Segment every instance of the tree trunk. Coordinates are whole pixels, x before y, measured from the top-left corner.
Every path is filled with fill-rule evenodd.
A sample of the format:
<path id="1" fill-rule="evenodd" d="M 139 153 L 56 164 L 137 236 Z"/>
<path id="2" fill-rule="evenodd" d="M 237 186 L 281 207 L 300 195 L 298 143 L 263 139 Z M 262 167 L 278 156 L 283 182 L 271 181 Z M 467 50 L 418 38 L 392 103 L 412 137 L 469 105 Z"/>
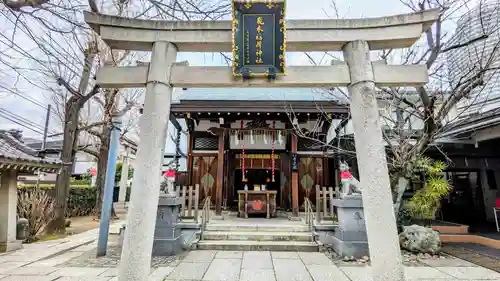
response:
<path id="1" fill-rule="evenodd" d="M 401 208 L 402 198 L 404 194 L 404 193 L 408 187 L 409 183 L 408 179 L 404 177 L 400 176 L 399 178 L 398 176 L 398 181 L 397 185 L 396 196 L 394 204 L 394 209 L 396 217 L 397 219 Z"/>
<path id="2" fill-rule="evenodd" d="M 66 122 L 64 128 L 63 146 L 61 156 L 61 160 L 63 164 L 60 173 L 58 173 L 56 180 L 56 186 L 55 209 L 54 207 L 55 217 L 48 225 L 46 229 L 47 233 L 65 233 L 65 222 L 67 206 L 67 201 L 69 194 L 70 181 L 73 169 L 75 154 L 74 146 L 78 136 L 77 130 L 78 128 L 78 114 L 82 106 L 81 103 L 77 97 L 73 96 L 68 101 L 66 105 Z"/>
<path id="3" fill-rule="evenodd" d="M 103 202 L 105 186 L 109 148 L 110 136 L 111 133 L 110 126 L 103 126 L 103 130 L 100 139 L 100 145 L 98 161 L 97 167 L 98 165 L 96 180 L 96 203 L 94 211 L 96 218 L 100 218 Z M 110 213 L 112 218 L 117 217 L 113 205 Z"/>

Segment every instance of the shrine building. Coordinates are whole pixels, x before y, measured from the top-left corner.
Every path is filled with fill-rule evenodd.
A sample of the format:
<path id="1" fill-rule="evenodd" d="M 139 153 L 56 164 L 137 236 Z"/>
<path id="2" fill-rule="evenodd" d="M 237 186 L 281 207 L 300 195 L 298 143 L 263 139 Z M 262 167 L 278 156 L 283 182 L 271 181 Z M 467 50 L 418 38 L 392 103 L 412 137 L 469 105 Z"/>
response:
<path id="1" fill-rule="evenodd" d="M 234 89 L 184 89 L 177 102 L 172 103 L 171 113 L 177 120 L 184 119 L 189 133 L 188 138 L 187 185 L 200 185 L 200 198 L 210 196 L 218 215 L 222 209 L 235 210 L 238 205 L 238 190 L 263 190 L 276 191 L 276 209 L 298 212 L 298 206 L 302 206 L 305 197 L 315 198 L 315 185 L 328 186 L 335 186 L 335 159 L 326 157 L 326 147 L 318 143 L 315 139 L 326 141 L 331 125 L 337 120 L 346 118 L 349 109 L 342 101 L 333 101 L 332 97 L 315 89 L 270 89 L 248 88 Z M 297 129 L 303 132 L 297 134 Z"/>

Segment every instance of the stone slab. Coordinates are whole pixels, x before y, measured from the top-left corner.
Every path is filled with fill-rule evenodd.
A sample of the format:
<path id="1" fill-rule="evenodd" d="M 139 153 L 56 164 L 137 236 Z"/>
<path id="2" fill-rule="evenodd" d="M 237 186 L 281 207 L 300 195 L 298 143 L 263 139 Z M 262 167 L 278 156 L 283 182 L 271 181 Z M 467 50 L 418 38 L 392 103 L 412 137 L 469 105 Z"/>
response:
<path id="1" fill-rule="evenodd" d="M 73 258 L 80 256 L 84 254 L 84 252 L 80 252 L 78 251 L 74 252 L 70 251 L 70 252 L 55 256 L 54 258 L 46 259 L 37 261 L 29 265 L 32 266 L 53 267 L 59 265 L 68 261 Z"/>
<path id="2" fill-rule="evenodd" d="M 58 279 L 55 280 L 59 281 L 109 281 L 114 277 L 105 277 L 87 276 L 65 276 L 67 277 L 62 277 Z"/>
<path id="3" fill-rule="evenodd" d="M 176 268 L 174 267 L 159 267 L 155 269 L 151 271 L 151 273 L 148 281 L 162 281 Z"/>
<path id="4" fill-rule="evenodd" d="M 107 268 L 104 272 L 99 275 L 100 276 L 108 277 L 109 276 L 111 277 L 118 276 L 119 272 L 119 268 L 117 267 L 113 267 L 111 268 Z"/>
<path id="5" fill-rule="evenodd" d="M 247 269 L 255 270 L 266 269 L 272 269 L 273 267 L 273 261 L 272 261 L 270 252 L 266 251 L 262 251 L 264 252 L 244 252 L 243 257 L 242 268 Z"/>
<path id="6" fill-rule="evenodd" d="M 202 280 L 207 281 L 238 281 L 242 263 L 242 259 L 214 259 L 210 265 L 208 269 L 204 275 Z"/>
<path id="7" fill-rule="evenodd" d="M 98 276 L 106 271 L 109 268 L 102 268 L 80 267 L 63 267 L 65 268 L 61 268 L 54 272 L 50 273 L 51 276 L 62 276 L 62 277 L 66 276 L 70 277 L 85 276 Z"/>
<path id="8" fill-rule="evenodd" d="M 436 267 L 436 269 L 449 275 L 454 278 L 461 280 L 476 279 L 481 279 L 500 280 L 500 273 L 496 272 L 492 270 L 480 267 Z"/>
<path id="9" fill-rule="evenodd" d="M 300 259 L 300 257 L 298 253 L 296 252 L 290 252 L 284 251 L 286 252 L 277 251 L 279 252 L 271 252 L 271 255 L 273 259 Z"/>
<path id="10" fill-rule="evenodd" d="M 239 281 L 276 281 L 275 272 L 273 269 L 262 269 L 257 271 L 253 270 L 246 269 L 242 269 L 241 272 L 240 276 Z"/>
<path id="11" fill-rule="evenodd" d="M 311 275 L 314 281 L 350 281 L 350 280 L 337 266 L 331 265 L 324 265 L 313 264 L 309 265 L 305 265 Z"/>
<path id="12" fill-rule="evenodd" d="M 300 252 L 298 253 L 302 261 L 305 265 L 333 265 L 333 263 L 324 253 L 316 252 Z"/>
<path id="13" fill-rule="evenodd" d="M 373 281 L 371 272 L 371 268 L 367 266 L 342 266 L 338 268 L 352 280 L 361 281 Z"/>
<path id="14" fill-rule="evenodd" d="M 207 263 L 211 262 L 214 258 L 216 254 L 216 251 L 206 250 L 201 250 L 197 251 L 192 251 L 187 254 L 182 261 L 183 262 L 196 262 Z"/>
<path id="15" fill-rule="evenodd" d="M 451 278 L 451 276 L 445 273 L 434 268 L 428 267 L 405 267 L 405 276 L 407 280 L 420 279 L 447 279 Z"/>
<path id="16" fill-rule="evenodd" d="M 216 253 L 215 258 L 218 259 L 242 259 L 243 257 L 243 251 L 220 251 Z"/>
<path id="17" fill-rule="evenodd" d="M 166 278 L 166 280 L 171 281 L 194 280 L 200 280 L 202 279 L 210 264 L 210 262 L 205 262 L 203 263 L 199 262 L 195 263 L 189 262 L 181 262 Z"/>
<path id="18" fill-rule="evenodd" d="M 0 274 L 3 274 L 3 272 L 6 272 L 11 270 L 17 268 L 21 267 L 29 263 L 25 262 L 0 262 Z"/>
<path id="19" fill-rule="evenodd" d="M 301 260 L 297 259 L 274 259 L 273 261 L 274 265 L 275 273 L 277 281 L 313 281 L 307 269 Z"/>
<path id="20" fill-rule="evenodd" d="M 50 267 L 30 266 L 23 266 L 25 267 L 16 268 L 9 271 L 3 273 L 3 274 L 10 275 L 17 275 L 36 276 L 47 275 L 58 270 L 59 268 L 54 267 Z"/>
<path id="21" fill-rule="evenodd" d="M 59 277 L 51 276 L 36 276 L 36 280 L 35 277 L 32 275 L 10 275 L 12 276 L 8 276 L 1 279 L 3 281 L 52 281 L 57 280 L 55 279 Z"/>

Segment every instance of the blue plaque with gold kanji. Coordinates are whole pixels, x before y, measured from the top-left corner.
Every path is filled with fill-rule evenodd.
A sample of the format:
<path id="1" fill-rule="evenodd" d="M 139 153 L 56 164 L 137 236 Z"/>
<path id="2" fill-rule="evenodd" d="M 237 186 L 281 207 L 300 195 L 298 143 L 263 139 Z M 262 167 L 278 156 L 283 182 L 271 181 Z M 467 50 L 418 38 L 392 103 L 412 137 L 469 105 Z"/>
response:
<path id="1" fill-rule="evenodd" d="M 254 76 L 273 77 L 282 75 L 286 75 L 285 68 L 286 35 L 285 14 L 285 1 L 276 1 L 262 0 L 262 2 L 256 1 L 234 0 L 232 4 L 233 8 L 232 37 L 233 65 L 232 69 L 234 76 L 252 77 Z"/>

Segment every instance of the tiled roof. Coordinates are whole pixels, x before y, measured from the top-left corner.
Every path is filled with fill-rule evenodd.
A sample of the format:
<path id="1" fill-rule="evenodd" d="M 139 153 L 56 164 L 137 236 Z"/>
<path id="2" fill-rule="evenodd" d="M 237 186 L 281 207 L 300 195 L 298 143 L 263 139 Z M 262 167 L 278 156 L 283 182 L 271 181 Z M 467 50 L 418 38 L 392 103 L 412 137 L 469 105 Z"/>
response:
<path id="1" fill-rule="evenodd" d="M 189 88 L 191 89 L 183 90 L 179 89 L 174 95 L 173 103 L 183 100 L 229 100 L 233 101 L 238 100 L 255 100 L 286 101 L 325 101 L 327 100 L 342 99 L 333 97 L 321 89 L 286 88 Z"/>
<path id="2" fill-rule="evenodd" d="M 26 165 L 34 164 L 60 165 L 61 161 L 57 159 L 48 157 L 40 157 L 37 151 L 29 147 L 20 141 L 16 138 L 9 132 L 0 130 L 0 162 L 5 159 L 6 160 L 11 160 L 25 162 Z"/>

